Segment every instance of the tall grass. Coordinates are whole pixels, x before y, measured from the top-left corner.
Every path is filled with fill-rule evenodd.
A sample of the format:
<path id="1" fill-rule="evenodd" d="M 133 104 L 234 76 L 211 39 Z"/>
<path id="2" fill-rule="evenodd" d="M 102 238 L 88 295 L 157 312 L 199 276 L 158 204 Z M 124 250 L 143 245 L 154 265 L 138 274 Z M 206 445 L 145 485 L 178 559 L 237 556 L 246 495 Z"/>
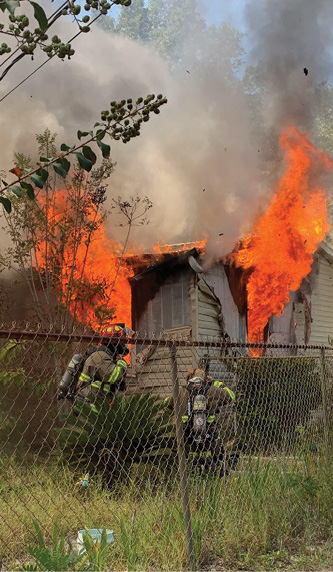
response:
<path id="1" fill-rule="evenodd" d="M 248 567 L 255 569 L 287 567 L 318 568 L 332 566 L 330 540 L 333 528 L 333 465 L 316 455 L 309 453 L 298 460 L 253 458 L 243 460 L 237 471 L 225 478 L 196 473 L 189 476 L 194 551 L 198 567 L 218 561 L 219 565 L 232 569 Z M 0 559 L 15 568 L 15 562 L 30 562 L 26 547 L 36 540 L 33 519 L 37 520 L 46 540 L 50 542 L 55 519 L 66 527 L 66 537 L 74 549 L 78 530 L 85 528 L 113 528 L 115 539 L 108 553 L 107 570 L 181 570 L 187 568 L 187 557 L 179 482 L 175 475 L 169 481 L 155 469 L 143 479 L 137 473 L 127 484 L 119 483 L 112 489 L 103 488 L 102 482 L 96 479 L 86 491 L 77 486 L 78 477 L 67 468 L 54 465 L 21 465 L 19 461 L 2 462 L 0 481 Z"/>

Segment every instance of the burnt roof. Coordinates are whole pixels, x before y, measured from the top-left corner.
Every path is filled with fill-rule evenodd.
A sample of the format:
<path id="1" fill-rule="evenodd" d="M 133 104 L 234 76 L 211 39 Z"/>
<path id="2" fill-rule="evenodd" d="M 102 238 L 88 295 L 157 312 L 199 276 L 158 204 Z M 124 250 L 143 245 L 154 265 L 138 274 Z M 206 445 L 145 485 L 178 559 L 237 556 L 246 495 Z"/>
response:
<path id="1" fill-rule="evenodd" d="M 155 254 L 144 255 L 141 257 L 131 257 L 131 261 L 127 258 L 128 263 L 130 264 L 136 273 L 130 280 L 129 282 L 138 281 L 145 277 L 149 273 L 167 269 L 170 270 L 175 267 L 186 263 L 190 256 L 197 257 L 200 255 L 200 250 L 196 248 L 192 248 L 188 250 L 183 250 L 176 252 L 170 252 Z M 145 260 L 147 264 L 143 264 Z"/>

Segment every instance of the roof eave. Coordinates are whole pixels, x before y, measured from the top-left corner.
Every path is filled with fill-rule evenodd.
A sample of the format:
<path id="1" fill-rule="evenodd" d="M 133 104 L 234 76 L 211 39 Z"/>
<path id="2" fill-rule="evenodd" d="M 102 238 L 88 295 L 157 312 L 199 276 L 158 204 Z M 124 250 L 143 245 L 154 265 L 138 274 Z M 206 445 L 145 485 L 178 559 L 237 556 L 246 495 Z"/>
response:
<path id="1" fill-rule="evenodd" d="M 176 255 L 169 258 L 168 259 L 151 266 L 142 272 L 138 274 L 131 277 L 130 282 L 138 281 L 142 279 L 147 275 L 152 272 L 159 271 L 169 267 L 170 269 L 183 263 L 187 261 L 190 256 L 196 257 L 200 255 L 200 251 L 196 248 L 192 248 L 192 249 L 184 252 L 178 253 Z"/>

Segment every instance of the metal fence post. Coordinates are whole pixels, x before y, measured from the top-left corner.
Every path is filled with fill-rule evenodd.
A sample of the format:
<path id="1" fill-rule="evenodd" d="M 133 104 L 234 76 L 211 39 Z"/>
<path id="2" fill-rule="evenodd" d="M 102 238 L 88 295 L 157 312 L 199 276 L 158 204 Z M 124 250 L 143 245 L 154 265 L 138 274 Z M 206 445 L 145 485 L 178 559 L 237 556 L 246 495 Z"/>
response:
<path id="1" fill-rule="evenodd" d="M 328 417 L 327 394 L 327 382 L 326 365 L 326 361 L 325 348 L 321 348 L 320 353 L 321 351 L 321 361 L 320 359 L 321 367 L 321 392 L 322 396 L 323 416 L 324 432 L 325 448 L 327 459 L 329 459 L 329 434 Z"/>
<path id="2" fill-rule="evenodd" d="M 185 525 L 185 535 L 189 560 L 190 569 L 195 570 L 195 560 L 194 556 L 191 517 L 187 476 L 186 467 L 185 448 L 183 426 L 181 413 L 179 389 L 179 384 L 177 363 L 176 354 L 176 347 L 174 343 L 171 346 L 172 377 L 175 417 L 177 444 L 177 449 L 179 465 L 183 510 Z"/>

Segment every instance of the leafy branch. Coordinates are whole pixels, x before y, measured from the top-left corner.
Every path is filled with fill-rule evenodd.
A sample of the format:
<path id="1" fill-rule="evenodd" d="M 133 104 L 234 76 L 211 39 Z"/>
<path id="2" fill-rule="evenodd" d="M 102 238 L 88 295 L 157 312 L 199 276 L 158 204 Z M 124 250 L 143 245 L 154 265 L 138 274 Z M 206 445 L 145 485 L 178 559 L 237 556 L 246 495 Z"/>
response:
<path id="1" fill-rule="evenodd" d="M 56 55 L 59 59 L 69 58 L 74 55 L 75 51 L 70 43 L 63 42 L 59 36 L 55 35 L 50 38 L 47 32 L 60 17 L 72 16 L 78 27 L 80 33 L 86 33 L 90 31 L 90 27 L 91 17 L 88 13 L 92 10 L 98 13 L 98 17 L 101 15 L 106 15 L 113 5 L 131 6 L 131 0 L 114 0 L 109 2 L 106 0 L 87 0 L 83 7 L 75 2 L 77 0 L 70 0 L 61 7 L 48 19 L 43 8 L 36 2 L 28 0 L 34 11 L 33 15 L 38 24 L 37 28 L 30 27 L 30 22 L 29 18 L 25 13 L 21 14 L 15 14 L 16 9 L 21 6 L 20 0 L 0 0 L 0 10 L 9 12 L 9 24 L 0 23 L 0 34 L 11 37 L 16 40 L 17 48 L 21 52 L 4 71 L 0 77 L 0 82 L 12 67 L 24 56 L 29 55 L 33 58 L 35 51 L 38 47 L 50 58 Z M 0 56 L 11 53 L 13 49 L 5 42 L 0 43 Z M 87 13 L 81 16 L 82 9 Z"/>
<path id="2" fill-rule="evenodd" d="M 157 95 L 151 94 L 144 99 L 140 96 L 134 104 L 132 99 L 122 100 L 118 102 L 114 101 L 110 102 L 110 110 L 102 110 L 101 115 L 102 122 L 96 122 L 92 131 L 78 131 L 77 136 L 80 142 L 82 137 L 91 136 L 83 142 L 72 146 L 62 143 L 58 154 L 54 157 L 40 157 L 37 168 L 27 167 L 15 167 L 9 171 L 18 178 L 9 184 L 1 178 L 0 191 L 0 201 L 7 212 L 11 213 L 11 196 L 15 195 L 20 198 L 25 192 L 29 199 L 33 200 L 35 196 L 34 187 L 41 189 L 45 186 L 49 176 L 48 168 L 52 167 L 56 174 L 65 179 L 69 171 L 71 164 L 67 157 L 74 155 L 83 170 L 90 172 L 97 160 L 97 156 L 89 144 L 95 142 L 101 153 L 103 158 L 110 158 L 111 146 L 102 141 L 107 133 L 115 141 L 121 140 L 124 144 L 141 134 L 141 123 L 148 122 L 151 113 L 160 114 L 160 107 L 168 101 L 162 94 Z"/>

